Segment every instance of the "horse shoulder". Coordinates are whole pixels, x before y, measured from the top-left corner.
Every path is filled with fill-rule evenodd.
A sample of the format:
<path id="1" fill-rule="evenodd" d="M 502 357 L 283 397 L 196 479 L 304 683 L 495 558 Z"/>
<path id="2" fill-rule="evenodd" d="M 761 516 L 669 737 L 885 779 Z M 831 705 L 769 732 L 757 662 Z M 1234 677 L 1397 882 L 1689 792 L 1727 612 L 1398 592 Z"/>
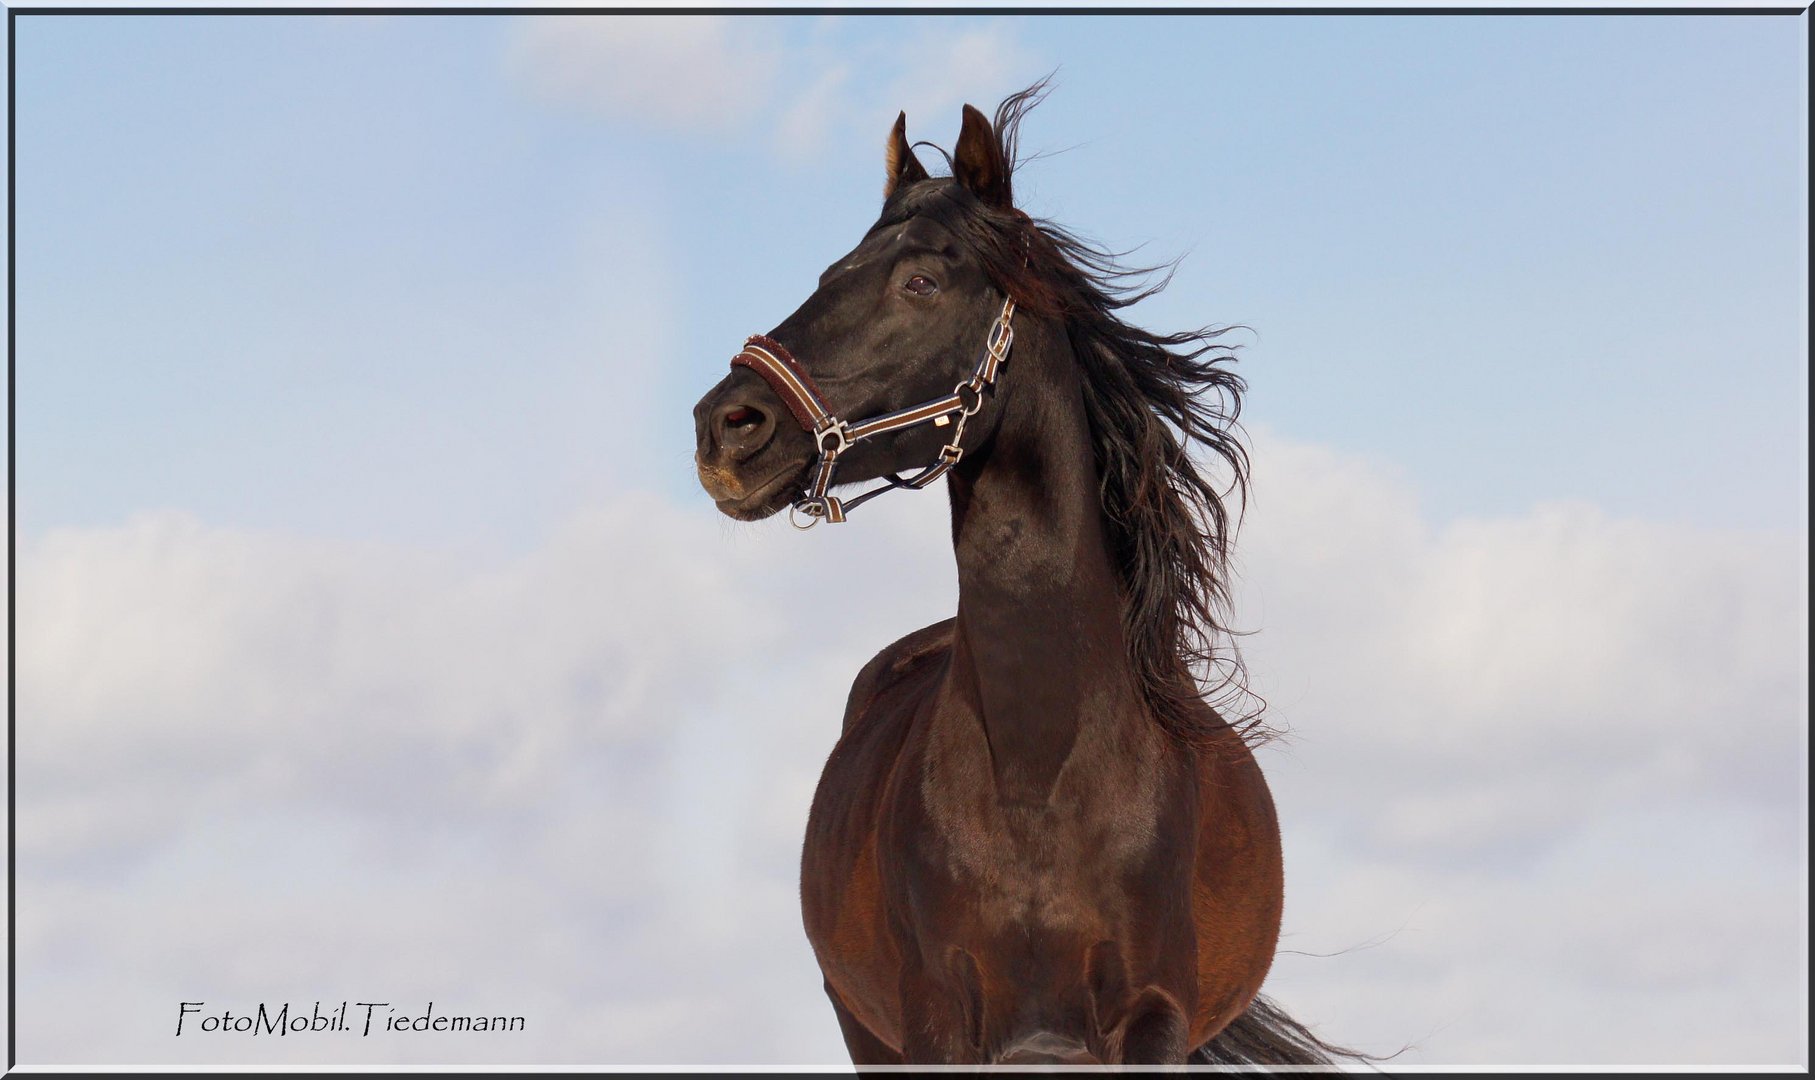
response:
<path id="1" fill-rule="evenodd" d="M 952 644 L 952 619 L 913 632 L 880 651 L 859 673 L 850 690 L 841 735 L 824 768 L 811 810 L 802 855 L 801 897 L 806 931 L 826 979 L 827 988 L 850 1031 L 865 1033 L 879 1046 L 891 1050 L 901 1043 L 899 985 L 901 957 L 889 930 L 877 824 L 885 812 L 881 796 L 896 766 L 911 719 L 916 687 L 923 687 Z"/>
<path id="2" fill-rule="evenodd" d="M 1283 896 L 1283 870 L 1279 829 L 1272 796 L 1253 753 L 1236 732 L 1225 727 L 1219 738 L 1197 752 L 1199 829 L 1193 908 L 1198 935 L 1199 999 L 1191 1024 L 1194 1045 L 1210 1039 L 1245 1008 L 1259 990 L 1272 961 L 1278 938 Z"/>
<path id="3" fill-rule="evenodd" d="M 810 862 L 824 855 L 836 860 L 849 858 L 859 845 L 874 843 L 872 827 L 882 810 L 880 795 L 892 771 L 911 722 L 915 690 L 927 684 L 926 674 L 935 669 L 951 643 L 951 619 L 911 633 L 882 650 L 860 671 L 849 693 L 840 736 L 823 769 L 809 818 L 807 853 Z"/>
<path id="4" fill-rule="evenodd" d="M 910 633 L 878 652 L 857 675 L 849 694 L 843 720 L 843 732 L 849 733 L 875 702 L 889 690 L 931 662 L 937 661 L 951 647 L 954 619 L 946 619 Z"/>

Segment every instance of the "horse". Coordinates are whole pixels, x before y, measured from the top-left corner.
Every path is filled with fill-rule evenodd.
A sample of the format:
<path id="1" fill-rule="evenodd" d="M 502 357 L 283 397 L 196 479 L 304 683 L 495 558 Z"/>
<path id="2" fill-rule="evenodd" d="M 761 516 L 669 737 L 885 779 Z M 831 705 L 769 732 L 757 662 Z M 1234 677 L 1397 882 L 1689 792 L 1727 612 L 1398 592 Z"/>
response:
<path id="1" fill-rule="evenodd" d="M 1110 253 L 1014 207 L 1012 185 L 1020 120 L 1046 92 L 1043 82 L 1003 100 L 992 119 L 966 104 L 948 176 L 933 177 L 915 155 L 902 113 L 887 136 L 883 210 L 856 247 L 821 274 L 817 290 L 769 333 L 752 336 L 695 410 L 697 477 L 722 513 L 749 522 L 787 510 L 801 527 L 839 523 L 871 497 L 947 479 L 960 596 L 955 617 L 913 632 L 883 650 L 858 673 L 809 815 L 800 871 L 804 925 L 854 1064 L 1332 1064 L 1333 1048 L 1259 994 L 1278 944 L 1284 866 L 1275 807 L 1250 747 L 1265 734 L 1256 718 L 1232 722 L 1206 700 L 1211 670 L 1231 660 L 1227 629 L 1229 545 L 1250 467 L 1237 423 L 1244 386 L 1216 329 L 1159 335 L 1129 324 L 1117 312 L 1153 292 Z M 1190 452 L 1195 447 L 1232 478 L 1220 487 Z M 853 497 L 832 493 L 866 481 L 878 485 Z"/>

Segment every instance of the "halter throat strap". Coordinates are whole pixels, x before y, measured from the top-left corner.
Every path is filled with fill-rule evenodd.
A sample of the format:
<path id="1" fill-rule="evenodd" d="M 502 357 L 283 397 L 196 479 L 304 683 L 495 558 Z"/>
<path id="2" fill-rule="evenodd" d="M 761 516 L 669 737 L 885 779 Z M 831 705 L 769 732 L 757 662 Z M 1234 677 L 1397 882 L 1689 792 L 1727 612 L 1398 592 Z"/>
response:
<path id="1" fill-rule="evenodd" d="M 815 441 L 819 454 L 808 487 L 790 509 L 790 520 L 799 528 L 810 528 L 820 520 L 841 524 L 849 511 L 884 492 L 900 488 L 923 489 L 959 463 L 964 452 L 961 442 L 967 419 L 979 411 L 1012 347 L 1015 302 L 1006 297 L 970 378 L 957 384 L 951 394 L 854 423 L 838 418 L 827 405 L 822 394 L 802 364 L 780 343 L 764 335 L 752 335 L 730 362 L 733 367 L 747 367 L 766 381 L 799 424 Z M 929 423 L 941 427 L 956 422 L 950 439 L 934 461 L 909 478 L 889 473 L 884 484 L 845 501 L 829 494 L 839 455 L 864 439 Z"/>

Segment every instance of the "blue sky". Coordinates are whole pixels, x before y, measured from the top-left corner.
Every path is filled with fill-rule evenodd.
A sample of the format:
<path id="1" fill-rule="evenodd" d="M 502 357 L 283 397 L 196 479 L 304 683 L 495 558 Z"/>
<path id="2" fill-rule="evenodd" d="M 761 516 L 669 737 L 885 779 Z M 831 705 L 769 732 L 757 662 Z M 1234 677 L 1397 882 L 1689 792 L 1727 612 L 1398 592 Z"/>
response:
<path id="1" fill-rule="evenodd" d="M 611 108 L 531 91 L 507 60 L 513 21 L 490 18 L 20 18 L 20 514 L 28 535 L 60 523 L 104 524 L 145 506 L 177 505 L 246 523 L 381 537 L 473 531 L 519 547 L 618 476 L 628 453 L 665 492 L 689 489 L 686 408 L 745 334 L 777 323 L 874 216 L 881 141 L 918 39 L 983 27 L 1004 42 L 969 86 L 915 90 L 947 108 L 909 116 L 913 135 L 950 145 L 960 94 L 982 102 L 1052 68 L 1060 87 L 1028 124 L 1027 148 L 1066 151 L 1029 167 L 1018 187 L 1025 204 L 1111 244 L 1185 262 L 1172 289 L 1141 312 L 1152 325 L 1244 323 L 1251 420 L 1282 433 L 1338 445 L 1405 469 L 1438 519 L 1573 498 L 1656 519 L 1797 528 L 1806 520 L 1806 171 L 1802 24 L 1788 18 L 1121 18 L 748 20 L 741 32 L 795 55 L 781 84 L 808 83 L 850 55 L 875 59 L 839 87 L 847 108 L 803 140 L 776 134 L 786 86 L 712 124 L 670 123 L 660 109 Z M 441 507 L 465 486 L 490 510 Z"/>
<path id="2" fill-rule="evenodd" d="M 838 530 L 731 525 L 694 481 L 690 408 L 747 334 L 775 326 L 874 219 L 888 124 L 905 107 L 911 136 L 950 145 L 966 100 L 983 106 L 1055 69 L 1058 87 L 1025 126 L 1020 205 L 1152 262 L 1186 255 L 1171 288 L 1134 312 L 1153 328 L 1242 323 L 1256 496 L 1239 543 L 1238 617 L 1255 686 L 1292 738 L 1261 753 L 1287 841 L 1286 937 L 1266 989 L 1333 1039 L 1423 1064 L 1804 1063 L 1807 1050 L 1807 17 L 1399 17 L 17 17 L 19 1055 L 24 1063 L 839 1063 L 844 1055 L 799 923 L 795 876 L 805 812 L 853 674 L 878 648 L 955 604 L 943 498 L 898 496 Z M 526 1012 L 533 1040 L 177 1041 L 173 1004 L 371 996 Z M 863 598 L 831 621 L 799 595 Z"/>

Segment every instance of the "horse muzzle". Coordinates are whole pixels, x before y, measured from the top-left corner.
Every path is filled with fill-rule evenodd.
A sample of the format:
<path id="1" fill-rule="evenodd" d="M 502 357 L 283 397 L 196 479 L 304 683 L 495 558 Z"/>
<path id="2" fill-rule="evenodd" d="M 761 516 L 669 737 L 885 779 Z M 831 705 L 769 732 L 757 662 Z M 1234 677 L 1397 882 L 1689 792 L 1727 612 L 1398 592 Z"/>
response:
<path id="1" fill-rule="evenodd" d="M 733 372 L 706 394 L 694 408 L 696 435 L 695 465 L 699 481 L 721 511 L 742 521 L 768 517 L 792 502 L 802 489 L 812 447 L 804 439 L 783 437 L 793 433 L 793 423 L 762 381 L 747 372 Z M 790 447 L 783 444 L 796 442 L 804 445 Z"/>

